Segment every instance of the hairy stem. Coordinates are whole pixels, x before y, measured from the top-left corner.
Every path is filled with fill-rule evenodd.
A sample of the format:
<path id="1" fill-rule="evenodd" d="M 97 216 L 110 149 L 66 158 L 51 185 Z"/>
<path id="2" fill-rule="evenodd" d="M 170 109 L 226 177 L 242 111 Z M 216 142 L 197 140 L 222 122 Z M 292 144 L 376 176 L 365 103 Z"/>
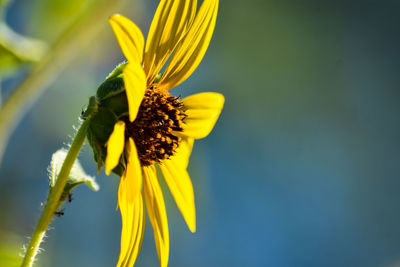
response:
<path id="1" fill-rule="evenodd" d="M 42 241 L 46 231 L 54 215 L 59 204 L 59 201 L 62 194 L 68 178 L 72 167 L 78 155 L 86 137 L 87 128 L 88 126 L 89 120 L 85 120 L 80 127 L 70 147 L 57 179 L 56 183 L 50 192 L 46 203 L 40 218 L 38 222 L 26 251 L 21 267 L 31 267 L 39 250 L 40 244 Z"/>

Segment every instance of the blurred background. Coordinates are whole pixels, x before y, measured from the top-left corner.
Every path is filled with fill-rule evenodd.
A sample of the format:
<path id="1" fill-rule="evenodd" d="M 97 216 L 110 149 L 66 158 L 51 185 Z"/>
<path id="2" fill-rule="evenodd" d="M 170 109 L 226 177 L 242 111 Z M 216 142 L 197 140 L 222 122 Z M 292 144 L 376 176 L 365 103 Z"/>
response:
<path id="1" fill-rule="evenodd" d="M 398 1 L 346 0 L 333 1 L 259 0 L 221 0 L 216 29 L 208 51 L 199 67 L 189 79 L 172 93 L 185 96 L 202 91 L 215 91 L 225 94 L 226 104 L 214 131 L 206 138 L 195 143 L 189 169 L 195 188 L 197 215 L 197 231 L 194 235 L 188 230 L 167 188 L 163 185 L 167 206 L 171 241 L 170 266 L 400 266 L 400 151 L 400 21 Z M 69 144 L 82 109 L 109 72 L 124 59 L 106 19 L 98 22 L 102 29 L 89 44 L 81 49 L 22 119 L 9 141 L 0 169 L 0 266 L 12 266 L 32 233 L 41 211 L 40 205 L 46 198 L 48 188 L 47 169 L 53 152 Z M 118 176 L 106 177 L 103 171 L 96 177 L 101 189 L 95 193 L 83 185 L 74 191 L 72 203 L 65 204 L 65 215 L 53 221 L 36 266 L 78 266 L 114 266 L 118 258 L 120 237 L 120 213 L 116 211 Z M 4 19 L 13 30 L 51 45 L 54 41 L 91 1 L 71 0 L 14 0 L 7 7 Z M 118 11 L 135 21 L 146 36 L 158 1 L 128 0 Z M 27 74 L 32 65 L 18 61 L 17 67 L 0 73 L 3 101 Z M 136 266 L 159 266 L 151 227 L 148 221 L 142 248 Z M 86 144 L 79 158 L 88 174 L 97 175 L 91 149 Z"/>

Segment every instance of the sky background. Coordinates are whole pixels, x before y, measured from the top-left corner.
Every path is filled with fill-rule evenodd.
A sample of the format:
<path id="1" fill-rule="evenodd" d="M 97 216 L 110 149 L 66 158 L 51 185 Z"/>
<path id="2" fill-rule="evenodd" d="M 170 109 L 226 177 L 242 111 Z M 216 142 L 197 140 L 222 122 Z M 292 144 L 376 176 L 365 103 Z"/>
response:
<path id="1" fill-rule="evenodd" d="M 188 230 L 166 186 L 162 184 L 167 207 L 171 246 L 169 266 L 270 266 L 275 267 L 328 266 L 371 266 L 393 267 L 400 266 L 400 151 L 400 21 L 398 1 L 344 0 L 335 1 L 257 0 L 221 0 L 216 27 L 210 46 L 201 64 L 189 79 L 172 92 L 186 96 L 198 92 L 213 91 L 223 93 L 227 101 L 216 127 L 208 137 L 195 143 L 189 167 L 194 186 L 197 212 L 197 231 L 194 235 Z M 65 69 L 27 113 L 10 139 L 0 170 L 0 251 L 0 255 L 21 253 L 35 226 L 48 190 L 47 168 L 53 153 L 70 142 L 81 111 L 109 72 L 124 59 L 107 21 L 98 21 L 104 26 L 102 32 Z M 108 177 L 102 171 L 96 178 L 101 188 L 97 193 L 81 185 L 73 194 L 74 200 L 64 206 L 65 215 L 55 219 L 42 247 L 45 252 L 39 256 L 37 267 L 114 266 L 118 258 L 120 237 L 120 215 L 116 208 L 119 177 L 112 175 Z M 89 1 L 35 0 L 14 0 L 7 11 L 6 21 L 16 31 L 51 43 Z M 146 36 L 158 1 L 137 1 L 131 0 L 119 11 L 134 21 Z M 147 221 L 142 249 L 135 266 L 159 266 L 151 226 Z M 2 94 L 6 98 L 30 67 L 26 66 L 2 82 Z M 97 173 L 92 152 L 86 143 L 79 158 L 86 171 L 93 176 Z"/>

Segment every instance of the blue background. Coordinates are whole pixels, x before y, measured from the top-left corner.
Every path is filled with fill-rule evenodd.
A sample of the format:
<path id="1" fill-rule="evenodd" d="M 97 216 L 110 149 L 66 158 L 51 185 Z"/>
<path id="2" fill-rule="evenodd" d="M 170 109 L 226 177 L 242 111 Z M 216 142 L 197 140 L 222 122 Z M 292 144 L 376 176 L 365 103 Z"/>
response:
<path id="1" fill-rule="evenodd" d="M 194 235 L 188 230 L 165 184 L 163 188 L 166 198 L 171 240 L 170 266 L 400 266 L 400 152 L 400 21 L 398 1 L 333 1 L 221 0 L 216 29 L 208 51 L 200 66 L 189 79 L 172 92 L 184 96 L 203 91 L 216 91 L 225 95 L 226 104 L 214 131 L 205 139 L 196 142 L 189 167 L 195 190 L 197 213 L 197 231 Z M 12 136 L 0 168 L 0 242 L 16 247 L 21 252 L 34 228 L 48 190 L 47 168 L 53 152 L 69 143 L 82 108 L 104 78 L 124 58 L 106 20 L 97 22 L 105 25 L 102 33 L 61 74 L 28 112 Z M 73 202 L 65 205 L 65 215 L 55 219 L 45 241 L 37 266 L 115 266 L 119 251 L 120 214 L 116 211 L 118 176 L 105 176 L 103 170 L 96 178 L 101 187 L 99 193 L 82 186 L 75 191 Z M 51 42 L 76 15 L 81 1 L 15 0 L 8 10 L 7 21 L 16 31 Z M 158 1 L 129 1 L 120 12 L 135 21 L 146 35 Z M 135 266 L 158 266 L 151 225 L 147 221 L 142 250 Z M 87 144 L 79 157 L 88 174 L 95 175 L 97 169 Z M 22 72 L 3 82 L 3 94 L 7 96 L 26 72 Z"/>

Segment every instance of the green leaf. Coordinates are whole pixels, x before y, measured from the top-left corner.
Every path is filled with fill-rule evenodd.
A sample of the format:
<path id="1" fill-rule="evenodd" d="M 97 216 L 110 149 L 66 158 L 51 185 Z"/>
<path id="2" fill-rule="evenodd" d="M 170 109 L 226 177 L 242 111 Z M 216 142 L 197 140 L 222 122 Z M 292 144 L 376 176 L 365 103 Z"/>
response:
<path id="1" fill-rule="evenodd" d="M 60 200 L 60 205 L 65 201 L 70 194 L 73 188 L 81 184 L 86 184 L 90 188 L 95 191 L 99 191 L 99 186 L 96 182 L 94 177 L 88 175 L 84 170 L 78 160 L 76 160 L 71 170 L 70 175 L 68 179 Z M 53 154 L 51 162 L 49 169 L 50 179 L 50 192 L 56 183 L 58 175 L 64 162 L 65 158 L 67 154 L 67 150 L 61 149 Z"/>

